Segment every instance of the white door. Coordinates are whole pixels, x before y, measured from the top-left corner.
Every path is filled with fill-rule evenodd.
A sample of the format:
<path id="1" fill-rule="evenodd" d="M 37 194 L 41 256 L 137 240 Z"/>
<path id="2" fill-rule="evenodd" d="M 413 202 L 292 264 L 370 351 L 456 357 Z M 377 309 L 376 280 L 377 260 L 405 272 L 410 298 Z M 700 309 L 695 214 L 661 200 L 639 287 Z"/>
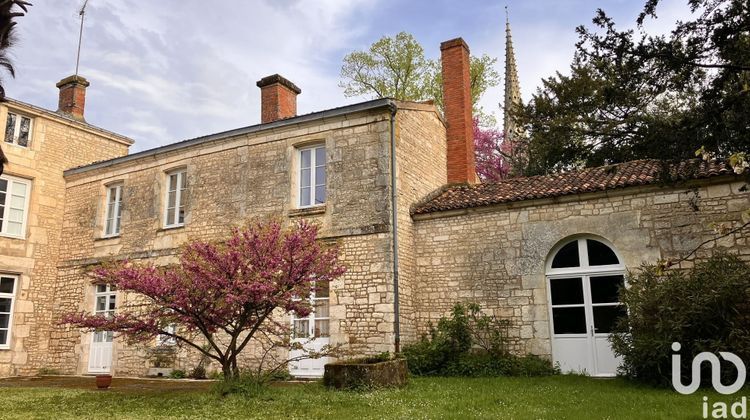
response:
<path id="1" fill-rule="evenodd" d="M 619 301 L 619 289 L 624 286 L 624 272 L 619 259 L 611 248 L 599 240 L 589 239 L 575 239 L 560 248 L 548 270 L 548 279 L 553 361 L 559 364 L 562 372 L 578 372 L 596 376 L 615 376 L 622 359 L 615 356 L 608 339 L 618 318 L 626 316 L 625 306 Z"/>
<path id="2" fill-rule="evenodd" d="M 308 316 L 300 318 L 292 314 L 292 341 L 301 345 L 302 349 L 290 351 L 290 359 L 303 357 L 310 352 L 319 352 L 330 343 L 329 334 L 329 298 L 328 287 L 327 283 L 310 296 L 313 310 Z M 330 360 L 327 356 L 315 359 L 307 358 L 290 362 L 289 367 L 290 374 L 296 377 L 303 377 L 314 378 L 323 376 L 325 364 Z"/>
<path id="3" fill-rule="evenodd" d="M 90 347 L 88 369 L 89 373 L 110 373 L 111 369 L 113 352 L 113 332 L 109 331 L 101 331 L 92 333 L 92 341 Z M 95 313 L 99 315 L 113 316 L 116 306 L 116 293 L 115 288 L 108 285 L 97 285 L 95 299 Z"/>

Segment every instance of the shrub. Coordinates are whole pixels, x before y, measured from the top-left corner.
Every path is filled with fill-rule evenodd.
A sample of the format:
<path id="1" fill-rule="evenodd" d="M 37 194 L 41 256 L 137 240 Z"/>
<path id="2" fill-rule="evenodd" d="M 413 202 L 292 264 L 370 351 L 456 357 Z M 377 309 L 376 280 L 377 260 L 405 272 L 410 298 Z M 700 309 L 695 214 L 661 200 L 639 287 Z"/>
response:
<path id="1" fill-rule="evenodd" d="M 530 355 L 521 357 L 513 355 L 508 351 L 507 329 L 510 322 L 482 313 L 479 305 L 472 303 L 464 305 L 458 302 L 452 309 L 450 318 L 440 318 L 436 328 L 430 328 L 430 334 L 422 337 L 419 341 L 404 348 L 403 355 L 407 360 L 409 371 L 415 375 L 470 376 L 531 376 L 548 375 L 556 373 L 550 362 L 539 357 Z"/>
<path id="2" fill-rule="evenodd" d="M 182 379 L 186 377 L 187 376 L 185 371 L 183 370 L 177 369 L 173 369 L 170 374 L 170 378 L 177 379 Z"/>
<path id="3" fill-rule="evenodd" d="M 201 364 L 198 364 L 190 373 L 190 378 L 197 379 L 206 379 L 206 371 L 205 367 Z"/>
<path id="4" fill-rule="evenodd" d="M 269 382 L 270 381 L 288 381 L 292 379 L 293 379 L 293 377 L 289 372 L 287 369 L 277 369 L 267 374 Z"/>
<path id="5" fill-rule="evenodd" d="M 691 270 L 670 270 L 663 272 L 654 266 L 645 266 L 628 277 L 628 288 L 621 291 L 621 299 L 629 309 L 629 316 L 620 320 L 616 329 L 620 334 L 613 334 L 610 339 L 615 352 L 623 357 L 622 373 L 633 379 L 655 385 L 671 385 L 671 359 L 673 342 L 681 343 L 683 383 L 690 382 L 691 363 L 694 356 L 701 352 L 717 353 L 723 351 L 735 353 L 748 365 L 750 361 L 750 265 L 733 256 L 719 255 L 698 264 Z M 733 383 L 736 377 L 736 370 L 722 369 L 723 383 Z M 711 375 L 704 371 L 701 378 L 708 379 Z"/>
<path id="6" fill-rule="evenodd" d="M 445 366 L 441 373 L 446 376 L 482 377 L 503 376 L 544 376 L 556 374 L 557 370 L 553 368 L 549 361 L 538 356 L 534 355 L 516 356 L 508 354 L 500 357 L 484 352 L 475 352 L 464 353 L 455 361 Z"/>

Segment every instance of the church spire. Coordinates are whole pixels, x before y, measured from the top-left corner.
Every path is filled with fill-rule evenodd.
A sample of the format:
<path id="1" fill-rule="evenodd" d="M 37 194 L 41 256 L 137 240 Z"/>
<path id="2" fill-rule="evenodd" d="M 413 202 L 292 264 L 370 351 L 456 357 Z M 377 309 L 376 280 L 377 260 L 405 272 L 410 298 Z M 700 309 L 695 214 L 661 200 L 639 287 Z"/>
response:
<path id="1" fill-rule="evenodd" d="M 518 135 L 518 131 L 516 125 L 510 117 L 510 112 L 515 105 L 520 105 L 521 101 L 520 88 L 519 84 L 515 57 L 512 42 L 507 6 L 505 7 L 506 17 L 506 40 L 505 63 L 505 93 L 503 111 L 503 131 L 506 139 L 512 140 Z"/>

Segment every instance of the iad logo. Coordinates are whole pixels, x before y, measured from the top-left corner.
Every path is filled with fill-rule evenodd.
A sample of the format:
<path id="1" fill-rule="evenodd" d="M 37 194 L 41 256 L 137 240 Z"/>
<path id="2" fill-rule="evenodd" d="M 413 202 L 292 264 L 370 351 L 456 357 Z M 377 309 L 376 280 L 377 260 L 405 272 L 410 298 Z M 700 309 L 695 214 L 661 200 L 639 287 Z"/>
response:
<path id="1" fill-rule="evenodd" d="M 681 356 L 677 354 L 672 354 L 672 384 L 676 391 L 682 394 L 693 394 L 700 386 L 701 378 L 700 367 L 703 362 L 709 362 L 711 366 L 711 378 L 713 388 L 718 392 L 725 395 L 736 393 L 744 386 L 746 378 L 746 367 L 741 359 L 733 353 L 725 352 L 719 352 L 720 356 L 725 360 L 733 363 L 737 370 L 737 377 L 734 383 L 728 386 L 721 383 L 721 361 L 714 353 L 702 352 L 693 359 L 691 367 L 691 383 L 686 386 L 681 383 Z M 705 395 L 702 406 L 703 418 L 726 419 L 730 414 L 734 419 L 747 419 L 747 397 L 743 396 L 740 400 L 730 404 L 722 401 L 718 401 L 711 404 Z M 672 348 L 674 352 L 679 352 L 681 344 L 674 341 Z"/>
<path id="2" fill-rule="evenodd" d="M 713 388 L 718 392 L 725 395 L 736 393 L 744 386 L 746 378 L 746 368 L 743 362 L 739 357 L 732 353 L 726 352 L 719 352 L 720 356 L 724 359 L 734 364 L 738 372 L 736 381 L 731 385 L 726 386 L 721 383 L 721 363 L 719 359 L 715 354 L 707 352 L 701 352 L 693 359 L 691 367 L 692 371 L 691 383 L 686 386 L 681 383 L 681 356 L 678 354 L 672 354 L 672 384 L 676 391 L 685 395 L 694 393 L 700 386 L 701 378 L 700 367 L 703 362 L 709 362 L 711 365 L 711 378 Z M 679 342 L 673 342 L 672 346 L 673 352 L 679 352 L 681 345 Z"/>

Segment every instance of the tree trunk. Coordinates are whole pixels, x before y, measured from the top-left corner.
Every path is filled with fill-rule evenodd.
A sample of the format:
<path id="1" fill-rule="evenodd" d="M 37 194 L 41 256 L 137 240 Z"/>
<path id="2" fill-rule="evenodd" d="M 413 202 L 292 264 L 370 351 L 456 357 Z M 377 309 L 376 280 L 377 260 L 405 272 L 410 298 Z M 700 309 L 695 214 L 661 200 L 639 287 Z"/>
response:
<path id="1" fill-rule="evenodd" d="M 222 370 L 225 380 L 232 380 L 240 378 L 240 370 L 237 364 L 237 355 L 230 355 L 226 357 L 226 359 L 222 360 Z"/>
<path id="2" fill-rule="evenodd" d="M 224 381 L 228 381 L 236 379 L 239 379 L 239 375 L 235 373 L 234 369 L 232 367 L 232 362 L 229 360 L 227 360 L 222 363 L 222 372 L 224 377 Z"/>

